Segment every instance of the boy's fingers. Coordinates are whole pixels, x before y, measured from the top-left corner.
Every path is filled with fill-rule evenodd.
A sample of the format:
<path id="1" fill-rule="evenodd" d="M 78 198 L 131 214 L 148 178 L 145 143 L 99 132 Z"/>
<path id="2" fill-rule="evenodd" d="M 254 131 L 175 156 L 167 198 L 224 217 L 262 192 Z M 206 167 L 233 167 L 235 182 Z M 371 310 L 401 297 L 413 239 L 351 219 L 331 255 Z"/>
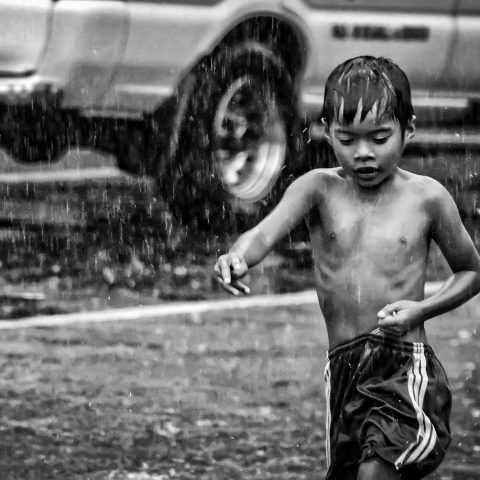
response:
<path id="1" fill-rule="evenodd" d="M 228 284 L 231 280 L 230 267 L 229 265 L 224 258 L 219 258 L 218 263 L 222 280 Z"/>
<path id="2" fill-rule="evenodd" d="M 217 277 L 217 280 L 220 284 L 224 290 L 233 295 L 238 296 L 241 292 L 233 285 L 231 285 L 225 282 L 221 277 Z"/>
<path id="3" fill-rule="evenodd" d="M 250 290 L 248 286 L 238 281 L 237 277 L 242 277 L 247 268 L 244 260 L 237 254 L 233 253 L 229 253 L 218 258 L 217 262 L 214 267 L 215 278 L 225 290 L 234 295 L 245 294 L 249 294 Z"/>
<path id="4" fill-rule="evenodd" d="M 398 319 L 393 315 L 389 315 L 383 318 L 380 318 L 378 325 L 381 327 L 387 327 L 395 325 L 399 324 L 398 323 Z"/>
<path id="5" fill-rule="evenodd" d="M 239 269 L 241 265 L 241 261 L 238 255 L 234 253 L 232 253 L 231 256 L 231 264 L 233 269 L 235 270 Z"/>
<path id="6" fill-rule="evenodd" d="M 385 307 L 377 313 L 377 316 L 380 318 L 385 318 L 389 316 L 390 314 L 390 312 L 387 305 L 386 307 Z"/>
<path id="7" fill-rule="evenodd" d="M 229 285 L 225 284 L 223 284 L 223 288 L 229 293 L 235 296 L 237 296 L 241 293 L 236 289 L 234 288 Z"/>
<path id="8" fill-rule="evenodd" d="M 394 316 L 396 315 L 398 310 L 398 306 L 394 304 L 390 304 L 392 305 L 387 305 L 378 312 L 377 315 L 380 318 L 385 318 L 389 316 Z"/>
<path id="9" fill-rule="evenodd" d="M 243 276 L 247 269 L 247 267 L 244 259 L 239 256 L 238 254 L 232 253 L 231 256 L 231 264 L 233 272 L 236 275 Z"/>
<path id="10" fill-rule="evenodd" d="M 250 292 L 250 288 L 246 285 L 239 281 L 235 281 L 234 284 L 232 281 L 232 286 L 233 286 L 239 289 L 242 293 L 247 294 L 251 293 Z"/>
<path id="11" fill-rule="evenodd" d="M 230 283 L 226 283 L 221 277 L 216 277 L 216 279 L 225 290 L 230 293 L 234 295 L 238 295 L 242 293 L 245 294 L 249 294 L 250 292 L 250 288 L 246 285 L 241 282 L 235 280 Z"/>

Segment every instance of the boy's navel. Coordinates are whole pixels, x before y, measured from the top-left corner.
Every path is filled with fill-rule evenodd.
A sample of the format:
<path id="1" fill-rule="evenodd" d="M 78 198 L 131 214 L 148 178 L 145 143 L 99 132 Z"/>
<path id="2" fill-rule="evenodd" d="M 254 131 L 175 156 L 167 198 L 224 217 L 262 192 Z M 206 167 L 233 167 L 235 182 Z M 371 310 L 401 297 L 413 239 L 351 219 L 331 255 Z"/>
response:
<path id="1" fill-rule="evenodd" d="M 401 238 L 400 236 L 400 241 L 402 244 L 406 244 L 407 243 L 407 239 L 403 236 Z"/>
<path id="2" fill-rule="evenodd" d="M 333 232 L 331 232 L 330 235 L 330 239 L 332 240 L 336 239 L 336 234 Z"/>

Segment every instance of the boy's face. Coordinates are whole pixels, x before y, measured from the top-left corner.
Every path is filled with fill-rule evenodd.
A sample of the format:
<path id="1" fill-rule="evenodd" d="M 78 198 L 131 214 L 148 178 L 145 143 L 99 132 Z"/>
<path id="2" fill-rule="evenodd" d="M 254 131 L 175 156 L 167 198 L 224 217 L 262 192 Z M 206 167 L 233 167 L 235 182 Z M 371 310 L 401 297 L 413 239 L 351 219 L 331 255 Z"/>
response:
<path id="1" fill-rule="evenodd" d="M 335 153 L 337 159 L 346 174 L 359 186 L 365 188 L 374 188 L 380 185 L 395 172 L 406 144 L 415 134 L 414 119 L 410 121 L 403 135 L 399 123 L 384 115 L 377 118 L 376 106 L 368 113 L 365 119 L 361 120 L 361 102 L 360 104 L 352 124 L 346 125 L 341 122 L 341 111 L 338 119 L 334 120 L 331 125 L 327 125 L 327 138 Z"/>

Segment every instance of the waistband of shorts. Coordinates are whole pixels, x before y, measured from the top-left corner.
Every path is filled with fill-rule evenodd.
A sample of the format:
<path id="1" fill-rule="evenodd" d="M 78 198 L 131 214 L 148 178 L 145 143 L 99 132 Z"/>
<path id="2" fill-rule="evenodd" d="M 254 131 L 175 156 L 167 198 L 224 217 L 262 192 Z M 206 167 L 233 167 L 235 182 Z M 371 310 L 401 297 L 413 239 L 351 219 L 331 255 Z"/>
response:
<path id="1" fill-rule="evenodd" d="M 433 354 L 433 350 L 430 345 L 419 342 L 410 342 L 402 340 L 398 337 L 381 332 L 374 331 L 370 333 L 362 334 L 352 339 L 340 343 L 327 351 L 327 358 L 330 359 L 336 356 L 354 349 L 368 341 L 379 346 L 386 346 L 392 349 L 399 351 L 410 353 L 418 352 L 421 348 L 426 353 Z"/>

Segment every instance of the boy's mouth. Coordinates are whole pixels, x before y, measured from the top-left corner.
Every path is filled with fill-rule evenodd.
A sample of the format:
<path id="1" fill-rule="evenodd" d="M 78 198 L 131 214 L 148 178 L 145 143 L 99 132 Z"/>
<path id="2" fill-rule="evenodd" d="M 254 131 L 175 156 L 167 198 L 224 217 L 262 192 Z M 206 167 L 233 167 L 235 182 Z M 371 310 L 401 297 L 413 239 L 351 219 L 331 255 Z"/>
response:
<path id="1" fill-rule="evenodd" d="M 354 169 L 356 175 L 357 175 L 362 178 L 370 178 L 374 177 L 377 173 L 379 169 L 373 166 L 364 165 L 358 167 Z"/>
<path id="2" fill-rule="evenodd" d="M 357 173 L 367 173 L 365 174 L 372 173 L 376 173 L 378 170 L 378 168 L 374 166 L 364 165 L 357 167 L 355 169 L 356 174 Z"/>

